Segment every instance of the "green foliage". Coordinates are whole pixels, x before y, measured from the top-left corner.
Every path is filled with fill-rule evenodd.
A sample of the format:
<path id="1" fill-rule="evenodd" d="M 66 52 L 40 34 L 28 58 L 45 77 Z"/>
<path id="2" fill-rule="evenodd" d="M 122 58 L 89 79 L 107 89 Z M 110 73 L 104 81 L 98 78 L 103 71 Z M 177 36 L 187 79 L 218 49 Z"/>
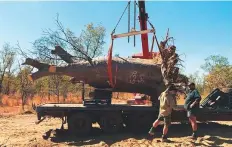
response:
<path id="1" fill-rule="evenodd" d="M 201 94 L 204 92 L 204 78 L 202 75 L 201 77 L 198 71 L 194 72 L 196 73 L 191 74 L 188 76 L 189 82 L 194 82 L 196 86 L 196 87 Z"/>
<path id="2" fill-rule="evenodd" d="M 224 57 L 220 55 L 212 55 L 208 57 L 205 59 L 205 64 L 201 66 L 202 69 L 207 72 L 211 72 L 212 71 L 216 68 L 225 67 L 223 66 L 228 66 L 229 64 L 228 58 Z"/>
<path id="3" fill-rule="evenodd" d="M 47 63 L 53 63 L 55 62 L 52 60 L 50 60 L 55 58 L 54 55 L 51 55 L 51 50 L 53 50 L 56 45 L 58 45 L 64 48 L 65 48 L 66 45 L 64 41 L 61 40 L 56 37 L 54 37 L 58 35 L 58 33 L 52 33 L 54 34 L 49 34 L 41 37 L 37 39 L 33 42 L 33 46 L 32 49 L 33 49 L 31 53 L 37 58 L 37 60 Z"/>
<path id="4" fill-rule="evenodd" d="M 12 73 L 12 67 L 14 63 L 15 55 L 16 55 L 14 49 L 9 43 L 5 43 L 1 49 L 0 52 L 0 93 L 3 92 L 2 90 L 5 86 L 8 94 L 9 86 L 11 85 L 9 85 L 11 80 L 9 79 L 12 75 L 13 71 Z M 6 76 L 7 78 L 8 76 L 8 82 L 4 81 Z M 7 84 L 5 85 L 2 84 Z"/>
<path id="5" fill-rule="evenodd" d="M 206 82 L 206 86 L 210 91 L 214 89 L 215 88 L 232 88 L 231 85 L 232 87 L 232 66 L 228 65 L 226 66 L 222 66 L 214 67 L 214 69 L 205 77 L 206 81 L 204 82 Z"/>
<path id="6" fill-rule="evenodd" d="M 82 33 L 80 37 L 81 43 L 85 45 L 86 51 L 88 55 L 92 58 L 102 55 L 103 47 L 104 43 L 105 44 L 104 40 L 105 34 L 105 28 L 103 26 L 99 26 L 101 25 L 95 27 L 92 22 L 91 24 L 86 25 L 86 29 L 82 31 Z"/>
<path id="7" fill-rule="evenodd" d="M 204 77 L 205 81 L 204 80 L 205 87 L 208 91 L 212 91 L 215 88 L 220 88 L 231 87 L 232 85 L 232 67 L 229 63 L 228 58 L 218 55 L 212 55 L 205 59 L 205 63 L 202 67 L 208 74 Z"/>
<path id="8" fill-rule="evenodd" d="M 36 59 L 37 58 L 41 61 L 48 63 L 59 64 L 61 60 L 60 59 L 57 63 L 56 57 L 55 55 L 51 55 L 51 50 L 53 50 L 56 45 L 60 46 L 71 54 L 74 54 L 75 58 L 79 60 L 84 60 L 88 61 L 92 64 L 92 58 L 98 57 L 98 56 L 102 55 L 104 42 L 105 33 L 105 29 L 102 25 L 95 26 L 91 23 L 86 25 L 79 36 L 75 35 L 73 31 L 68 28 L 64 28 L 64 27 L 57 17 L 56 22 L 57 27 L 56 30 L 54 30 L 48 29 L 44 31 L 44 36 L 38 39 L 33 42 L 33 48 L 32 55 L 36 55 Z"/>
<path id="9" fill-rule="evenodd" d="M 213 89 L 218 88 L 226 88 L 224 87 L 231 88 L 232 86 L 232 67 L 229 63 L 228 59 L 227 58 L 220 55 L 211 55 L 205 59 L 205 63 L 200 67 L 206 72 L 206 75 L 200 75 L 199 72 L 195 72 L 195 73 L 189 75 L 189 80 L 190 82 L 194 82 L 196 84 L 196 88 L 202 93 L 206 91 L 207 92 L 211 92 Z"/>
<path id="10" fill-rule="evenodd" d="M 21 98 L 24 105 L 28 98 L 32 98 L 36 94 L 43 98 L 43 97 L 56 96 L 59 102 L 59 97 L 61 96 L 65 99 L 68 93 L 71 93 L 75 95 L 80 94 L 80 90 L 81 86 L 78 84 L 72 84 L 69 77 L 61 75 L 56 75 L 44 77 L 37 80 L 33 82 L 30 81 L 28 77 L 33 69 L 29 66 L 21 66 L 21 62 L 14 66 L 15 61 L 18 55 L 15 51 L 19 51 L 20 59 L 22 59 L 21 57 L 28 57 L 33 58 L 41 62 L 49 64 L 57 65 L 57 66 L 61 65 L 65 62 L 61 60 L 55 55 L 51 54 L 51 50 L 55 50 L 55 46 L 59 45 L 60 46 L 71 54 L 74 54 L 77 60 L 84 60 L 88 61 L 92 64 L 92 59 L 99 56 L 103 54 L 103 49 L 105 33 L 105 28 L 100 25 L 95 26 L 93 23 L 87 24 L 80 34 L 76 35 L 72 30 L 63 27 L 57 16 L 56 24 L 57 26 L 56 30 L 47 29 L 43 32 L 43 36 L 35 40 L 32 44 L 32 49 L 26 51 L 19 46 L 19 43 L 17 48 L 15 48 L 8 43 L 4 44 L 2 48 L 0 48 L 0 94 L 5 94 L 9 95 L 17 93 L 20 93 Z M 23 58 L 23 62 L 26 60 Z"/>

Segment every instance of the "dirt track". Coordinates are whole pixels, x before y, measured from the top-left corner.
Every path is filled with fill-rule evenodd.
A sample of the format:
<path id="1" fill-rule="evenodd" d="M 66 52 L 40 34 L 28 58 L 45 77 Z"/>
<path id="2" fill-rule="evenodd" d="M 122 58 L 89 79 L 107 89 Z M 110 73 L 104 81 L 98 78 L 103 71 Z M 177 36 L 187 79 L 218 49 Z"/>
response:
<path id="1" fill-rule="evenodd" d="M 170 129 L 169 136 L 172 143 L 161 143 L 159 142 L 161 134 L 161 128 L 158 128 L 157 133 L 157 137 L 151 141 L 147 140 L 145 135 L 134 135 L 130 133 L 123 132 L 119 134 L 111 135 L 103 135 L 100 130 L 96 128 L 93 131 L 93 135 L 84 138 L 80 138 L 68 135 L 67 131 L 62 132 L 51 131 L 51 129 L 55 129 L 60 128 L 60 119 L 54 119 L 46 120 L 39 125 L 35 125 L 36 116 L 33 113 L 28 115 L 19 115 L 8 117 L 0 117 L 0 128 L 1 132 L 0 137 L 0 146 L 125 146 L 123 147 L 132 146 L 172 146 L 177 147 L 184 146 L 232 146 L 232 122 L 226 122 L 214 123 L 212 122 L 207 124 L 203 123 L 199 125 L 201 136 L 195 141 L 188 139 L 188 135 L 190 135 L 191 131 L 190 126 L 185 124 L 173 124 Z M 42 135 L 47 132 L 48 136 L 48 139 L 43 139 Z"/>

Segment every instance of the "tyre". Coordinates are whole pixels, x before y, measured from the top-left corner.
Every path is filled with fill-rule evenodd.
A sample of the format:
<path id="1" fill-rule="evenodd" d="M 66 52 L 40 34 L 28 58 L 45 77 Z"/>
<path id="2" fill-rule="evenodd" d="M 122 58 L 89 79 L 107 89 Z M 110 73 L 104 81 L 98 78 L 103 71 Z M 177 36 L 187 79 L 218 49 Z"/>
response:
<path id="1" fill-rule="evenodd" d="M 128 116 L 128 121 L 126 125 L 130 132 L 139 133 L 146 132 L 146 131 L 148 132 L 153 123 L 155 119 L 155 114 L 143 113 L 136 113 L 138 114 L 133 114 Z"/>
<path id="2" fill-rule="evenodd" d="M 102 130 L 106 133 L 115 133 L 120 132 L 118 131 L 122 128 L 123 124 L 122 117 L 120 114 L 121 113 L 106 113 L 108 114 L 103 114 L 105 115 L 101 116 L 100 121 L 99 123 Z"/>
<path id="3" fill-rule="evenodd" d="M 72 114 L 68 119 L 68 129 L 70 133 L 74 135 L 78 135 L 79 137 L 79 135 L 83 136 L 84 135 L 88 135 L 90 132 L 92 128 L 92 120 L 88 114 L 89 113 L 74 113 L 76 114 Z"/>

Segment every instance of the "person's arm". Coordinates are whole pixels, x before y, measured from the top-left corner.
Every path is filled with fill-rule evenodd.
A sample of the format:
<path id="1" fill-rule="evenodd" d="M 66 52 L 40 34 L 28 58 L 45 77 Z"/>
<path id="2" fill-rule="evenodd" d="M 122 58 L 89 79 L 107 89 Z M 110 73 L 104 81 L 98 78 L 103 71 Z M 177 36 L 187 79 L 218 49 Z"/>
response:
<path id="1" fill-rule="evenodd" d="M 201 99 L 201 97 L 198 91 L 196 89 L 194 92 L 194 96 L 195 100 L 190 106 L 190 108 L 194 107 L 196 104 L 200 103 Z"/>
<path id="2" fill-rule="evenodd" d="M 164 93 L 163 91 L 158 98 L 159 101 L 161 97 Z"/>
<path id="3" fill-rule="evenodd" d="M 191 109 L 193 107 L 198 103 L 196 99 L 190 106 Z"/>
<path id="4" fill-rule="evenodd" d="M 161 97 L 161 94 L 158 98 L 159 101 Z"/>
<path id="5" fill-rule="evenodd" d="M 178 111 L 179 110 L 183 110 L 184 108 L 177 107 L 176 100 L 175 102 L 174 98 L 170 97 L 169 100 L 169 104 L 171 108 Z"/>

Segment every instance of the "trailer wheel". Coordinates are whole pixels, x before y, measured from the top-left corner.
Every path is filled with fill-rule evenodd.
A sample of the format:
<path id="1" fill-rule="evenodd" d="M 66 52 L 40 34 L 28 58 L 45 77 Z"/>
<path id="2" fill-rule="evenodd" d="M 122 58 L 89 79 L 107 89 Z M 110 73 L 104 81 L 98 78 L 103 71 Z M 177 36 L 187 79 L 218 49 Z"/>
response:
<path id="1" fill-rule="evenodd" d="M 130 115 L 128 117 L 128 121 L 126 125 L 128 129 L 132 132 L 138 133 L 143 132 L 149 131 L 150 127 L 151 127 L 153 122 L 154 122 L 155 118 L 154 119 L 155 114 L 151 115 L 153 114 L 145 113 L 138 113 L 135 115 L 136 114 Z"/>
<path id="2" fill-rule="evenodd" d="M 107 113 L 109 114 L 104 114 L 100 119 L 100 126 L 102 130 L 106 133 L 115 133 L 119 131 L 122 127 L 123 126 L 122 123 L 122 118 L 120 114 L 114 113 Z"/>
<path id="3" fill-rule="evenodd" d="M 76 113 L 72 115 L 71 115 L 68 120 L 68 130 L 74 135 L 85 135 L 89 134 L 92 128 L 92 121 L 89 115 L 85 113 Z"/>

